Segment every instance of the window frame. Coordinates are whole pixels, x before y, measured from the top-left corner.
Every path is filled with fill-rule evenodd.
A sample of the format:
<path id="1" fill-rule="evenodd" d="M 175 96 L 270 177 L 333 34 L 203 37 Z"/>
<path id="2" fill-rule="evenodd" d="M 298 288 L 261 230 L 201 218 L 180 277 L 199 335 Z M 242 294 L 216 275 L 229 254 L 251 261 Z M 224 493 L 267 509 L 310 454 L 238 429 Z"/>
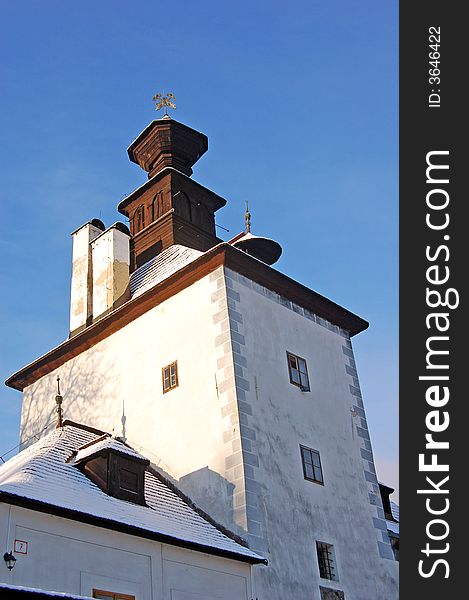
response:
<path id="1" fill-rule="evenodd" d="M 339 579 L 337 572 L 336 559 L 333 545 L 329 543 L 316 540 L 316 551 L 320 578 L 324 580 L 337 582 Z"/>
<path id="2" fill-rule="evenodd" d="M 137 600 L 135 595 L 126 594 L 117 592 L 112 592 L 107 590 L 103 590 L 95 588 L 93 588 L 92 593 L 92 598 L 97 598 L 96 594 L 103 596 L 112 600 L 116 600 L 116 596 L 118 600 Z"/>
<path id="3" fill-rule="evenodd" d="M 288 366 L 290 383 L 300 388 L 301 392 L 310 392 L 311 390 L 310 380 L 307 365 L 307 360 L 289 351 L 286 351 L 287 357 L 287 364 Z M 307 385 L 304 385 L 301 380 L 301 375 L 304 375 L 306 378 Z M 298 381 L 294 380 L 293 373 L 295 370 L 298 374 Z M 304 364 L 304 371 L 301 370 L 299 360 Z M 291 361 L 292 359 L 297 366 L 292 368 Z"/>
<path id="4" fill-rule="evenodd" d="M 320 453 L 318 450 L 300 444 L 300 453 L 302 464 L 304 479 L 320 485 L 324 486 L 324 473 L 321 460 Z M 307 461 L 305 459 L 303 450 L 309 452 L 311 456 L 311 460 L 309 464 L 311 465 L 313 473 L 313 479 L 309 476 L 306 469 L 306 465 Z M 319 465 L 315 465 L 312 456 L 313 454 L 317 455 Z M 320 469 L 321 479 L 316 479 L 316 469 Z"/>
<path id="5" fill-rule="evenodd" d="M 174 389 L 179 386 L 178 369 L 178 365 L 176 360 L 162 368 L 162 382 L 163 394 L 164 394 Z M 169 372 L 169 383 L 167 388 L 166 386 L 166 379 L 165 372 L 168 368 Z M 171 370 L 174 366 L 174 383 L 170 383 L 172 382 Z"/>

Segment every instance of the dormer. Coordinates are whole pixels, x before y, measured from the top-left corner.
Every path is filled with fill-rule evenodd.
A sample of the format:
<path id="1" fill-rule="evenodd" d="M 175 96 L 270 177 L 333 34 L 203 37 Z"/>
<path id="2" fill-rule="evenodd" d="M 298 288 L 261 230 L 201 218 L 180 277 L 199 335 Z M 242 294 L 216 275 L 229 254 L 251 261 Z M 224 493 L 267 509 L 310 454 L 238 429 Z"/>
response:
<path id="1" fill-rule="evenodd" d="M 93 441 L 80 447 L 75 457 L 75 465 L 94 483 L 104 492 L 116 498 L 145 506 L 144 488 L 145 484 L 145 471 L 150 461 L 122 442 L 106 434 Z"/>

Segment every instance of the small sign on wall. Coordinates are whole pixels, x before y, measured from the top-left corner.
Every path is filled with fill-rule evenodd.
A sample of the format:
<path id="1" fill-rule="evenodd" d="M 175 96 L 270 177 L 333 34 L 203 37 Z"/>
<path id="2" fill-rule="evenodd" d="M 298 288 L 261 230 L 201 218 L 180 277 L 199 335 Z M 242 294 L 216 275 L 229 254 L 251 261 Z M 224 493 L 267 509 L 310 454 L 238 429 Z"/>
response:
<path id="1" fill-rule="evenodd" d="M 26 555 L 28 552 L 28 542 L 21 540 L 15 539 L 14 544 L 14 553 L 18 554 L 22 554 Z"/>

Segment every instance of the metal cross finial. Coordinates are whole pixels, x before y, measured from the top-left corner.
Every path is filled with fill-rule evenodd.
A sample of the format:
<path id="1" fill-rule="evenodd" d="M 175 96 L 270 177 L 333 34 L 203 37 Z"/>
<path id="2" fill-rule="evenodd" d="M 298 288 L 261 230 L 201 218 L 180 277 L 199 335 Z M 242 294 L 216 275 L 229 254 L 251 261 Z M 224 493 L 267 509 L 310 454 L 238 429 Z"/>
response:
<path id="1" fill-rule="evenodd" d="M 169 117 L 168 112 L 168 108 L 176 109 L 176 99 L 173 93 L 164 94 L 158 93 L 153 96 L 152 100 L 156 103 L 155 106 L 155 110 L 159 110 L 164 108 L 164 115 Z"/>
<path id="2" fill-rule="evenodd" d="M 251 215 L 249 211 L 248 202 L 247 200 L 246 202 L 245 222 L 246 228 L 246 233 L 250 233 L 251 229 Z"/>
<path id="3" fill-rule="evenodd" d="M 56 428 L 60 428 L 63 427 L 63 415 L 62 404 L 63 398 L 60 392 L 60 378 L 61 377 L 57 376 L 57 394 L 55 398 L 57 416 L 58 414 Z"/>

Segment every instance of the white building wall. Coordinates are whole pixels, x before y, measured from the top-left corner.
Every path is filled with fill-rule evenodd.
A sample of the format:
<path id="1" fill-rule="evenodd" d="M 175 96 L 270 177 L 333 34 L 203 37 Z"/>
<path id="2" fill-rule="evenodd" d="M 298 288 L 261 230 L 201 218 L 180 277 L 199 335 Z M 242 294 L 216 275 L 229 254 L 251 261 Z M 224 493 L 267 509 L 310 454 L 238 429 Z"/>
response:
<path id="1" fill-rule="evenodd" d="M 98 589 L 132 595 L 138 600 L 248 600 L 251 596 L 250 565 L 233 560 L 221 558 L 103 529 L 62 518 L 0 503 L 0 541 L 2 547 L 11 549 L 15 539 L 28 542 L 27 554 L 16 553 L 17 563 L 10 573 L 5 566 L 0 566 L 0 581 L 10 584 L 91 596 L 93 589 Z"/>
<path id="2" fill-rule="evenodd" d="M 217 365 L 221 342 L 216 340 L 217 331 L 213 323 L 213 315 L 226 300 L 224 291 L 222 300 L 211 300 L 217 293 L 216 282 L 208 275 L 149 311 L 120 330 L 42 378 L 24 390 L 20 437 L 22 442 L 35 442 L 34 435 L 56 419 L 55 409 L 56 377 L 60 374 L 64 418 L 122 435 L 122 414 L 124 409 L 127 441 L 178 482 L 179 487 L 215 519 L 243 534 L 243 530 L 233 522 L 233 484 L 225 478 L 225 458 L 227 452 L 232 453 L 232 444 L 227 448 L 223 438 L 223 418 L 219 399 L 224 392 L 224 375 Z M 179 386 L 163 395 L 162 387 L 162 368 L 177 360 Z"/>
<path id="3" fill-rule="evenodd" d="M 59 368 L 66 418 L 121 435 L 122 405 L 125 409 L 127 440 L 177 481 L 178 486 L 214 518 L 249 540 L 251 548 L 268 553 L 269 568 L 256 567 L 260 600 L 319 599 L 319 585 L 344 590 L 346 600 L 391 600 L 396 598 L 396 563 L 381 556 L 392 556 L 386 536 L 371 451 L 350 341 L 343 332 L 243 277 L 221 267 Z M 20 436 L 24 442 L 54 418 L 56 370 L 25 389 Z M 335 545 L 339 582 L 320 581 L 315 548 L 315 540 Z M 299 447 L 300 443 L 320 451 L 325 481 L 324 487 L 304 480 Z M 286 350 L 307 359 L 312 391 L 307 394 L 289 383 Z M 161 368 L 177 359 L 180 387 L 162 394 Z"/>
<path id="4" fill-rule="evenodd" d="M 346 599 L 371 600 L 397 598 L 397 564 L 392 560 L 373 462 L 371 449 L 350 340 L 345 332 L 236 273 L 226 270 L 225 279 L 230 298 L 229 315 L 237 343 L 234 347 L 238 404 L 241 415 L 241 436 L 246 474 L 246 509 L 250 541 L 253 548 L 268 550 L 269 568 L 258 573 L 267 597 L 280 599 L 289 597 L 299 599 L 320 598 L 319 585 L 343 590 Z M 338 582 L 320 579 L 315 546 L 316 540 L 332 544 L 336 555 Z M 320 451 L 325 485 L 304 480 L 299 444 Z M 306 359 L 312 391 L 304 392 L 290 383 L 286 351 Z"/>

